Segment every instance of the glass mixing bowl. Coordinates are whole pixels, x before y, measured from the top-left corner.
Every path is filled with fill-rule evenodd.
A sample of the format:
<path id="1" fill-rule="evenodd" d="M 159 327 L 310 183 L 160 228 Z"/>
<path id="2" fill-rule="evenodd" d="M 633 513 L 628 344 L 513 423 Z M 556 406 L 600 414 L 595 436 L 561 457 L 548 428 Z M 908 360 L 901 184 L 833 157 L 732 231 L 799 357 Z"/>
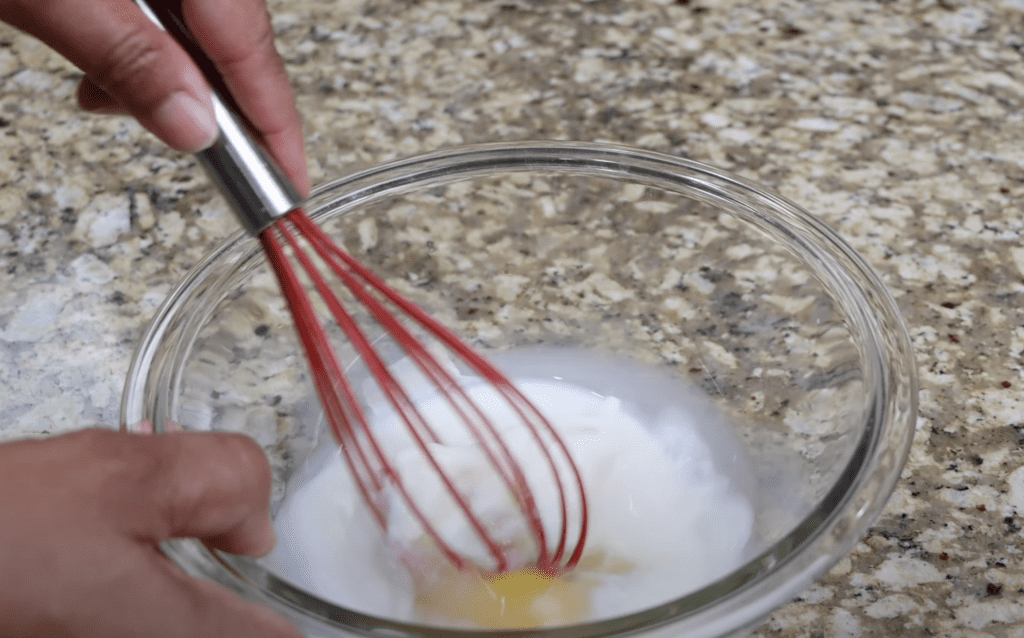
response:
<path id="1" fill-rule="evenodd" d="M 610 145 L 542 142 L 471 146 L 397 161 L 320 186 L 311 198 L 306 211 L 358 258 L 485 353 L 538 344 L 581 347 L 651 364 L 683 384 L 699 387 L 727 418 L 731 433 L 751 462 L 756 531 L 745 562 L 727 576 L 666 603 L 621 617 L 523 633 L 550 637 L 604 636 L 630 632 L 697 637 L 743 635 L 773 609 L 796 596 L 852 548 L 884 506 L 908 454 L 916 412 L 915 366 L 905 327 L 892 299 L 870 267 L 831 230 L 802 209 L 734 175 L 674 157 Z M 279 502 L 286 482 L 315 444 L 318 403 L 284 304 L 256 240 L 239 232 L 194 268 L 157 313 L 135 353 L 122 402 L 122 428 L 149 421 L 161 432 L 168 420 L 188 429 L 248 432 L 265 448 L 275 473 L 274 505 Z M 396 622 L 333 605 L 276 575 L 257 560 L 211 552 L 195 540 L 166 542 L 164 552 L 189 573 L 210 579 L 286 615 L 310 636 L 387 635 L 465 635 L 471 632 Z"/>

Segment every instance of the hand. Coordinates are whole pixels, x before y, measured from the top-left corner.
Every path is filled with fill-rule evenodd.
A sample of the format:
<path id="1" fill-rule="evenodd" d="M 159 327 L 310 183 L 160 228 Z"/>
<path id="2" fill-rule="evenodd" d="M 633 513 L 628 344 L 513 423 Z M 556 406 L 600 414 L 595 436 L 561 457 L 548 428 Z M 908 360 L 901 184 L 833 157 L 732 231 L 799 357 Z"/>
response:
<path id="1" fill-rule="evenodd" d="M 88 430 L 44 440 L 19 441 L 0 445 L 0 603 L 0 635 L 9 638 L 72 636 L 79 638 L 229 638 L 234 637 L 301 638 L 300 634 L 279 616 L 216 585 L 187 576 L 158 550 L 158 543 L 170 537 L 191 536 L 203 539 L 209 546 L 235 553 L 263 556 L 275 543 L 269 513 L 270 469 L 261 448 L 242 435 L 195 433 L 138 435 L 101 430 Z"/>
<path id="2" fill-rule="evenodd" d="M 209 86 L 181 46 L 148 19 L 131 0 L 0 0 L 0 18 L 47 43 L 86 73 L 77 93 L 81 107 L 91 111 L 129 113 L 151 132 L 175 149 L 191 153 L 207 147 L 215 140 L 216 132 Z M 267 148 L 304 197 L 310 188 L 305 159 L 301 124 L 284 67 L 274 48 L 272 27 L 263 0 L 183 0 L 182 9 L 187 24 L 210 59 L 215 63 L 231 93 Z"/>

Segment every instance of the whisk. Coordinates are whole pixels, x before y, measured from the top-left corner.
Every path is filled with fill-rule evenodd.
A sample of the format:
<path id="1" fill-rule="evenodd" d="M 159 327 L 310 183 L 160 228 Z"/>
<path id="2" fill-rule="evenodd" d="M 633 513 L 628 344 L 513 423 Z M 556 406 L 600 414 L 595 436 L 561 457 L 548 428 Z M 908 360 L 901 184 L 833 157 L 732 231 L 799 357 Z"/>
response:
<path id="1" fill-rule="evenodd" d="M 443 556 L 457 567 L 499 574 L 526 567 L 551 575 L 570 570 L 579 562 L 587 535 L 587 502 L 581 474 L 560 434 L 506 376 L 433 317 L 395 291 L 334 242 L 300 207 L 300 198 L 282 172 L 251 137 L 220 76 L 187 29 L 177 2 L 147 4 L 136 0 L 144 12 L 178 41 L 203 71 L 214 90 L 213 101 L 220 134 L 214 146 L 196 155 L 247 231 L 259 238 L 294 320 L 325 415 L 362 498 L 383 530 L 398 510 L 415 520 Z M 376 385 L 377 395 L 386 402 L 419 458 L 409 466 L 430 476 L 402 472 L 373 424 L 356 385 L 346 376 L 320 315 L 337 325 Z M 492 498 L 512 506 L 517 522 L 496 521 L 493 511 L 481 509 L 479 497 L 466 494 L 471 487 L 451 476 L 452 463 L 441 458 L 441 446 L 450 441 L 452 427 L 459 428 L 459 442 L 470 444 L 473 453 L 489 467 L 497 492 Z M 425 416 L 394 367 L 387 364 L 358 316 L 369 315 L 404 352 L 417 376 L 433 388 L 433 396 L 444 403 L 448 419 L 442 426 Z M 489 386 L 486 409 L 473 397 L 449 359 L 450 355 Z M 411 486 L 430 480 L 442 488 L 450 507 L 419 503 Z M 440 531 L 446 522 L 435 518 L 441 510 L 461 518 L 462 537 Z M 509 528 L 524 531 L 533 541 L 527 555 L 509 539 Z M 513 429 L 496 427 L 494 401 L 515 421 Z M 544 472 L 524 471 L 521 455 L 530 453 Z M 342 291 L 361 306 L 354 314 L 338 296 Z"/>

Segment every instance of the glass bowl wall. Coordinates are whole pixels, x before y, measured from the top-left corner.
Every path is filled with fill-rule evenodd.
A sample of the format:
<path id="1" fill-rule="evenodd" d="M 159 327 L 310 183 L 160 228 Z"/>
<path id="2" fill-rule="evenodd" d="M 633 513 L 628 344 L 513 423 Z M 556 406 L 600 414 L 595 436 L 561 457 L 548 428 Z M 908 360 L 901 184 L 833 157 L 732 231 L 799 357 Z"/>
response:
<path id="1" fill-rule="evenodd" d="M 523 143 L 466 147 L 395 162 L 321 186 L 307 204 L 306 211 L 363 263 L 486 353 L 536 345 L 571 346 L 627 357 L 660 368 L 682 383 L 699 387 L 733 424 L 733 433 L 753 465 L 757 525 L 748 561 L 729 576 L 678 599 L 626 617 L 527 633 L 548 636 L 598 636 L 642 630 L 653 635 L 722 636 L 742 632 L 804 589 L 851 549 L 881 510 L 905 462 L 916 413 L 915 369 L 907 335 L 894 303 L 871 269 L 834 233 L 800 208 L 737 177 L 697 163 L 623 147 L 564 143 Z M 122 428 L 150 420 L 159 432 L 169 420 L 187 429 L 249 432 L 266 450 L 275 472 L 275 505 L 287 480 L 316 443 L 315 418 L 318 406 L 290 319 L 256 240 L 238 233 L 194 268 L 154 317 L 132 363 L 122 404 Z M 215 580 L 288 616 L 310 636 L 358 635 L 385 630 L 397 636 L 422 634 L 426 628 L 379 619 L 321 601 L 246 558 L 212 554 L 196 541 L 176 539 L 163 549 L 188 572 Z"/>

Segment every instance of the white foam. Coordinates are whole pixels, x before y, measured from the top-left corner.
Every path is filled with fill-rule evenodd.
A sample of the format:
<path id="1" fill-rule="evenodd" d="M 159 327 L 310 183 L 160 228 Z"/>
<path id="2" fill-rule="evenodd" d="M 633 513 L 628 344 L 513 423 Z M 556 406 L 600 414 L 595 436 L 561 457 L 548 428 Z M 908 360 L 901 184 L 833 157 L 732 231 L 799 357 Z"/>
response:
<path id="1" fill-rule="evenodd" d="M 590 526 L 583 558 L 604 556 L 602 565 L 631 566 L 627 571 L 594 569 L 587 577 L 599 584 L 589 588 L 594 619 L 637 611 L 684 595 L 723 576 L 743 562 L 754 519 L 749 468 L 724 419 L 698 391 L 650 368 L 573 350 L 535 350 L 504 355 L 498 363 L 559 431 L 580 469 L 588 495 Z M 286 579 L 326 600 L 363 612 L 403 620 L 416 620 L 414 584 L 391 547 L 417 548 L 425 532 L 396 498 L 389 501 L 388 536 L 385 540 L 359 496 L 337 450 L 320 456 L 294 478 L 275 522 L 280 541 L 266 563 Z M 432 449 L 501 542 L 512 546 L 524 557 L 535 550 L 527 528 L 485 460 L 471 447 L 468 435 L 446 416 L 450 409 L 401 365 L 394 366 L 427 419 L 438 428 L 445 443 Z M 403 475 L 416 500 L 458 550 L 486 565 L 488 555 L 392 412 L 385 408 L 374 412 L 374 425 Z M 540 488 L 551 478 L 532 441 L 506 406 L 494 400 L 492 389 L 470 376 L 459 380 L 502 431 L 535 491 L 543 518 L 549 529 L 560 522 L 554 490 Z M 579 501 L 569 498 L 570 520 L 578 519 Z"/>

